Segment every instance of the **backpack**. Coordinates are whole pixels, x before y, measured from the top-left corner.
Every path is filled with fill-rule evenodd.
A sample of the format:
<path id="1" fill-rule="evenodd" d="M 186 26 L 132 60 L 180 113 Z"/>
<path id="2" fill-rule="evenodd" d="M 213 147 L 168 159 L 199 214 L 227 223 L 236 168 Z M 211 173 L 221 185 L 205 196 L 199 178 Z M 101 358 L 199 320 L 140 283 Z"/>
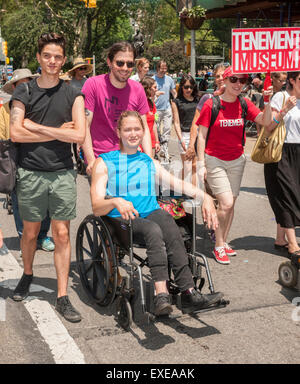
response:
<path id="1" fill-rule="evenodd" d="M 212 109 L 211 118 L 206 138 L 206 147 L 207 145 L 208 139 L 209 137 L 210 129 L 215 122 L 221 108 L 224 109 L 221 105 L 220 97 L 215 95 L 212 99 L 212 104 L 213 102 Z M 242 138 L 242 145 L 245 146 L 245 138 L 244 140 L 245 133 L 246 121 L 245 119 L 247 115 L 248 111 L 248 106 L 244 98 L 240 94 L 238 97 L 242 108 L 242 117 L 244 121 L 243 133 Z"/>
<path id="2" fill-rule="evenodd" d="M 10 140 L 0 140 L 0 193 L 8 194 L 12 192 L 15 186 L 16 181 L 17 161 L 17 145 Z"/>

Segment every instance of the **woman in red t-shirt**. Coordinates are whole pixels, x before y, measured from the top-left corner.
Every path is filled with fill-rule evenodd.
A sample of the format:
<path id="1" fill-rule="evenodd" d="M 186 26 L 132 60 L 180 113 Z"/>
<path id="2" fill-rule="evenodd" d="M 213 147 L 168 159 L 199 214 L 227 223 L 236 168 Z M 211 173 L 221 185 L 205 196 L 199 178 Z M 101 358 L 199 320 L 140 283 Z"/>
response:
<path id="1" fill-rule="evenodd" d="M 157 126 L 155 119 L 156 110 L 156 106 L 155 105 L 154 100 L 157 90 L 157 86 L 156 82 L 153 78 L 147 77 L 145 77 L 141 82 L 142 86 L 144 87 L 145 93 L 147 98 L 150 111 L 146 114 L 147 122 L 150 131 L 152 146 L 152 154 L 153 156 L 160 151 L 160 145 L 158 137 Z"/>
<path id="2" fill-rule="evenodd" d="M 198 172 L 202 181 L 206 178 L 213 193 L 216 197 L 218 201 L 218 208 L 217 213 L 220 225 L 216 232 L 216 243 L 213 252 L 216 261 L 222 264 L 230 264 L 229 256 L 235 256 L 236 252 L 226 243 L 227 238 L 233 219 L 235 202 L 239 193 L 242 178 L 246 160 L 244 153 L 243 143 L 244 121 L 242 117 L 242 107 L 238 97 L 247 81 L 248 75 L 232 75 L 232 68 L 228 67 L 224 72 L 223 76 L 225 88 L 225 92 L 220 97 L 221 108 L 214 124 L 210 127 L 213 100 L 209 99 L 204 105 L 199 118 L 196 123 L 199 127 L 198 142 Z M 265 126 L 269 125 L 272 121 L 272 110 L 268 104 L 262 113 L 251 101 L 244 99 L 247 104 L 247 109 L 246 120 L 252 121 Z M 265 94 L 272 95 L 272 87 Z M 206 140 L 208 132 L 209 128 L 209 133 L 208 140 Z"/>

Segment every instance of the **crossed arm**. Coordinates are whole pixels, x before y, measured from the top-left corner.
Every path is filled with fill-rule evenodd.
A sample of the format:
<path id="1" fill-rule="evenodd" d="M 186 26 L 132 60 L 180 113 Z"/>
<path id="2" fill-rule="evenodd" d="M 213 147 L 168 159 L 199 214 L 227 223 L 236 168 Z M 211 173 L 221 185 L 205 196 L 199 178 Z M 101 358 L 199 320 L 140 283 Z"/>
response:
<path id="1" fill-rule="evenodd" d="M 12 105 L 10 117 L 10 126 L 11 138 L 13 142 L 28 143 L 46 142 L 50 141 L 57 140 L 69 143 L 73 142 L 81 144 L 84 140 L 85 136 L 85 126 L 84 103 L 83 97 L 79 96 L 75 99 L 72 109 L 72 121 L 62 124 L 58 129 L 56 128 L 42 125 L 25 118 L 25 105 L 19 101 L 14 100 Z"/>

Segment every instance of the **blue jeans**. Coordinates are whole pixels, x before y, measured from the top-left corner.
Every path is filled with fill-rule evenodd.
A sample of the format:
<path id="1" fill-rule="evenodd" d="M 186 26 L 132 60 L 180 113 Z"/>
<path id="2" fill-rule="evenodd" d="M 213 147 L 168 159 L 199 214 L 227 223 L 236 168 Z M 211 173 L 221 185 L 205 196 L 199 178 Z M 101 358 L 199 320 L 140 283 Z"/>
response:
<path id="1" fill-rule="evenodd" d="M 18 206 L 18 202 L 16 193 L 15 189 L 11 194 L 12 203 L 14 219 L 16 227 L 17 232 L 20 239 L 21 239 L 23 231 L 23 223 L 20 216 Z M 45 219 L 41 222 L 41 226 L 40 231 L 38 236 L 38 240 L 42 240 L 46 237 L 50 227 L 50 220 L 49 213 L 47 213 L 47 215 Z"/>

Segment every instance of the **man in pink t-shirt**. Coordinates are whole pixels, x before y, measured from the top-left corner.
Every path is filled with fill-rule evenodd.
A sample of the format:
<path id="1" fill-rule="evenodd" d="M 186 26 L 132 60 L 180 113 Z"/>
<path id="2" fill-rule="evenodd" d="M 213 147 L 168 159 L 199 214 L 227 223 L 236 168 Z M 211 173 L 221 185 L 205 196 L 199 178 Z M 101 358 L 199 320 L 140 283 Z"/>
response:
<path id="1" fill-rule="evenodd" d="M 142 143 L 144 152 L 151 156 L 151 139 L 149 130 L 147 124 L 146 115 L 149 110 L 147 99 L 143 88 L 140 83 L 129 79 L 135 64 L 135 55 L 134 50 L 131 44 L 127 42 L 114 43 L 110 49 L 108 54 L 107 61 L 110 71 L 108 74 L 101 75 L 90 78 L 86 81 L 81 91 L 85 96 L 85 104 L 88 126 L 86 137 L 85 141 L 83 145 L 83 149 L 87 163 L 87 173 L 90 174 L 94 163 L 99 154 L 119 149 L 119 141 L 116 129 L 118 119 L 121 113 L 126 110 L 133 110 L 139 112 L 146 128 L 144 138 Z"/>

